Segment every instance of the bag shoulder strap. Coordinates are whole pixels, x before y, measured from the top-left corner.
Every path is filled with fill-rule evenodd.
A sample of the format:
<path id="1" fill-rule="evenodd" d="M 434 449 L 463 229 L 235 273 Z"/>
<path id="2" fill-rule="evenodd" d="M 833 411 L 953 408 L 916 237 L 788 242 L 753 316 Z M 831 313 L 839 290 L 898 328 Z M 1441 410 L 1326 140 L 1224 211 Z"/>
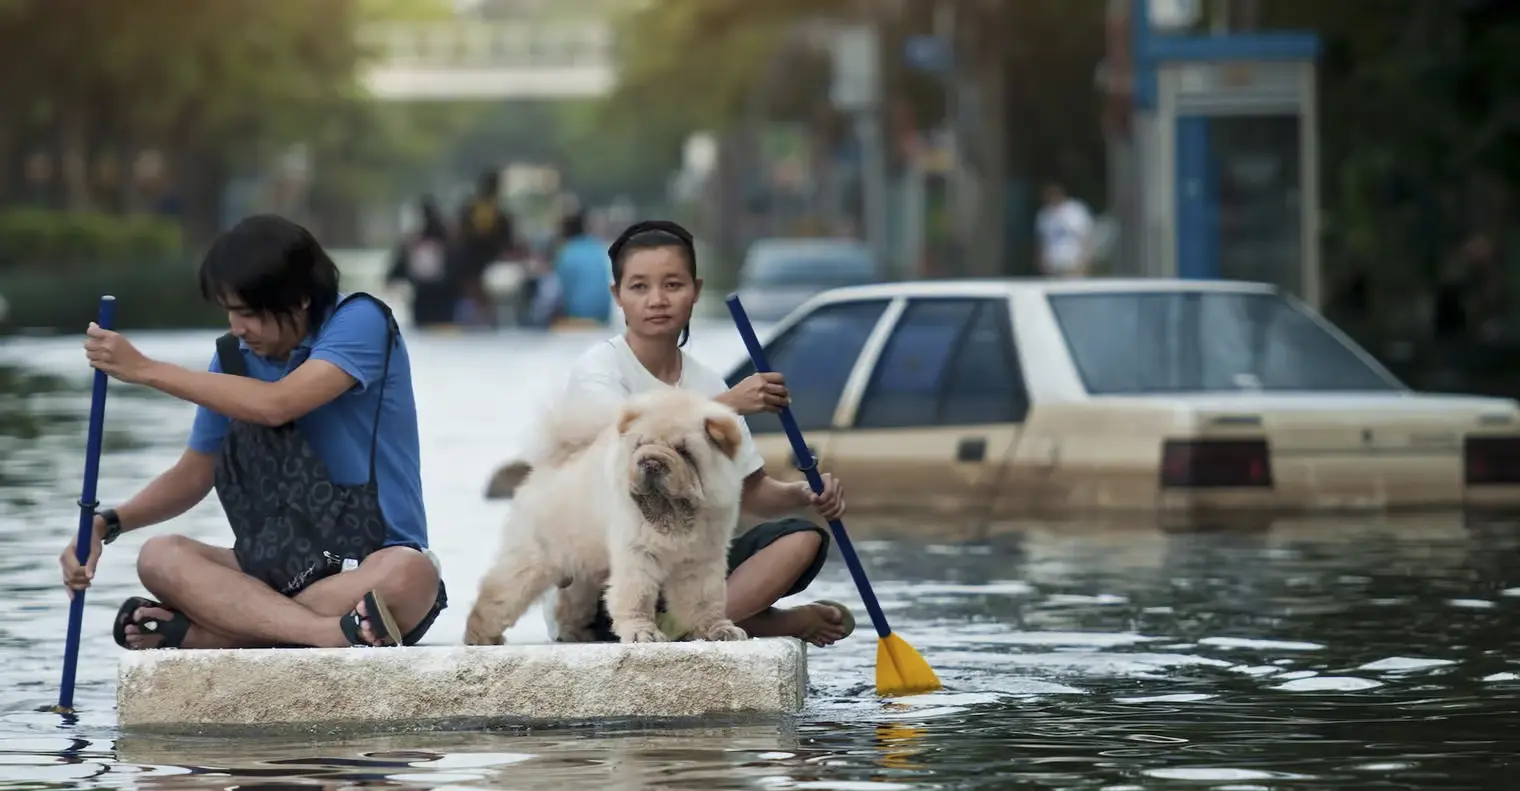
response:
<path id="1" fill-rule="evenodd" d="M 238 339 L 231 333 L 226 333 L 219 337 L 216 343 L 217 357 L 221 371 L 226 374 L 241 376 L 247 376 L 246 365 L 240 348 Z"/>
<path id="2" fill-rule="evenodd" d="M 376 460 L 381 413 L 384 405 L 384 397 L 389 375 L 392 351 L 399 343 L 399 326 L 389 306 L 376 297 L 365 292 L 353 292 L 338 303 L 339 307 L 354 299 L 367 299 L 380 308 L 387 320 L 387 336 L 379 390 L 373 420 L 371 441 L 369 455 L 369 482 L 376 482 Z"/>

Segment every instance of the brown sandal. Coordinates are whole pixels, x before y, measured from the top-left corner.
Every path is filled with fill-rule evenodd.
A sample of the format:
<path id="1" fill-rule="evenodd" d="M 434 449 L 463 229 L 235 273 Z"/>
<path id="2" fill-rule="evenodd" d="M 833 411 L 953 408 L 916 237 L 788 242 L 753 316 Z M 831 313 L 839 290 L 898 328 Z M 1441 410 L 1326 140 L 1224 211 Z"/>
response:
<path id="1" fill-rule="evenodd" d="M 362 598 L 366 613 L 361 616 L 357 607 L 340 618 L 340 625 L 345 636 L 353 646 L 379 647 L 392 647 L 400 645 L 403 636 L 379 591 L 370 591 Z M 369 621 L 370 630 L 378 642 L 370 643 L 364 639 L 362 625 L 364 621 Z"/>

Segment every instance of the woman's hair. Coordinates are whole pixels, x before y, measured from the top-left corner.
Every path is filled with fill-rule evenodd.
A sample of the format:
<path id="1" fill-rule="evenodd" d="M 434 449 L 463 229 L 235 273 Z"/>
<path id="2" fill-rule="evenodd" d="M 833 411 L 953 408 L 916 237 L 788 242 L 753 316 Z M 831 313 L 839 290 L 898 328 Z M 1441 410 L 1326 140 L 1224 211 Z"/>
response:
<path id="1" fill-rule="evenodd" d="M 224 305 L 231 296 L 252 313 L 273 315 L 281 324 L 295 315 L 305 300 L 308 332 L 314 331 L 338 301 L 340 271 L 311 233 L 299 224 L 274 214 L 260 214 L 245 218 L 215 239 L 203 258 L 199 272 L 200 291 L 205 300 Z"/>
<path id="2" fill-rule="evenodd" d="M 636 251 L 673 248 L 680 250 L 687 263 L 689 272 L 694 281 L 697 275 L 697 265 L 693 237 L 685 228 L 674 222 L 659 220 L 638 222 L 630 226 L 609 246 L 608 252 L 610 256 L 614 288 L 620 288 L 626 259 Z M 684 346 L 690 338 L 689 322 L 682 330 L 677 346 Z"/>

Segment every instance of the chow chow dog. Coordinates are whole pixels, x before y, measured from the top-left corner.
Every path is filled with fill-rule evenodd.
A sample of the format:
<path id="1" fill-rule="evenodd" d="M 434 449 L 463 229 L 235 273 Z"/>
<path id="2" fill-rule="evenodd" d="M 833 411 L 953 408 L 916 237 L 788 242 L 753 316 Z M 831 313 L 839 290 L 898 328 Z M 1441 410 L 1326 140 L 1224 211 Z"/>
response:
<path id="1" fill-rule="evenodd" d="M 742 477 L 735 462 L 742 439 L 740 418 L 732 409 L 699 394 L 672 388 L 637 395 L 620 406 L 569 403 L 550 412 L 544 451 L 528 465 L 512 494 L 514 503 L 495 563 L 486 573 L 467 623 L 465 644 L 501 644 L 504 632 L 551 586 L 561 586 L 555 612 L 563 642 L 591 639 L 582 625 L 593 622 L 604 584 L 614 632 L 622 642 L 669 641 L 656 622 L 656 603 L 663 594 L 669 616 L 697 640 L 742 640 L 748 636 L 725 615 L 727 550 L 739 517 Z"/>

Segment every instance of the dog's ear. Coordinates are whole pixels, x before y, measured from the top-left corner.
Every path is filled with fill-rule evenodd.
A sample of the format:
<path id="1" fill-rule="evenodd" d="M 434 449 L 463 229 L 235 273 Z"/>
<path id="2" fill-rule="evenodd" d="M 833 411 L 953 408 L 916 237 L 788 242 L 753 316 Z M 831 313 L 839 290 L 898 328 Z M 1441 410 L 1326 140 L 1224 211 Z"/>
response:
<path id="1" fill-rule="evenodd" d="M 705 421 L 706 432 L 711 441 L 717 446 L 722 453 L 730 459 L 737 458 L 743 435 L 736 417 L 726 416 L 708 416 Z"/>
<path id="2" fill-rule="evenodd" d="M 622 409 L 618 423 L 618 435 L 626 434 L 631 424 L 641 416 L 641 411 L 636 407 L 629 405 L 625 405 Z"/>

